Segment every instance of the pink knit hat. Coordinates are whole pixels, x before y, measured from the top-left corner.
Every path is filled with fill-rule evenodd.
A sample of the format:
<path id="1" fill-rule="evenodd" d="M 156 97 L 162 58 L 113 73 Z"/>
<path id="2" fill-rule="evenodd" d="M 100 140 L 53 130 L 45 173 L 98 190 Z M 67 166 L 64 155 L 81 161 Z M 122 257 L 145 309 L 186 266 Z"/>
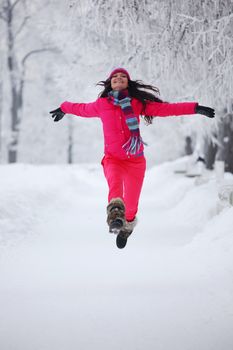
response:
<path id="1" fill-rule="evenodd" d="M 114 74 L 121 72 L 125 74 L 126 74 L 127 77 L 130 81 L 130 76 L 127 70 L 123 68 L 119 68 L 121 67 L 115 69 L 110 73 L 109 78 L 110 80 Z"/>

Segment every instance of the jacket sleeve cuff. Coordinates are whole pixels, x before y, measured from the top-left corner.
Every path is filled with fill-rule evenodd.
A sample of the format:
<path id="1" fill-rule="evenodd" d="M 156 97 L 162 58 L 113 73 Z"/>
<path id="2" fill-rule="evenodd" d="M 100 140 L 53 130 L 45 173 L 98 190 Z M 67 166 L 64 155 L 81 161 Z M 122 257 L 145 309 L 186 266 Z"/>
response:
<path id="1" fill-rule="evenodd" d="M 61 112 L 68 113 L 72 113 L 72 109 L 73 103 L 66 101 L 64 102 L 60 105 L 61 110 L 63 111 Z"/>

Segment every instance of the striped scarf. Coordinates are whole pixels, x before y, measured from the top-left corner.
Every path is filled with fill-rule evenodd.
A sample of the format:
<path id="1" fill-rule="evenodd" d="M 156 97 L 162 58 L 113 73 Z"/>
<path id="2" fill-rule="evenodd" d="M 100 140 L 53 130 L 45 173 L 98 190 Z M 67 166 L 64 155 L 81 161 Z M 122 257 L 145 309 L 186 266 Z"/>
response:
<path id="1" fill-rule="evenodd" d="M 139 151 L 142 144 L 147 145 L 142 139 L 140 135 L 139 125 L 137 117 L 134 114 L 131 104 L 131 98 L 128 93 L 128 92 L 127 88 L 126 90 L 122 90 L 118 91 L 113 90 L 108 93 L 108 95 L 110 99 L 114 105 L 119 105 L 121 108 L 125 117 L 126 123 L 130 131 L 131 135 L 129 139 L 122 147 L 126 152 L 127 154 L 136 155 Z"/>

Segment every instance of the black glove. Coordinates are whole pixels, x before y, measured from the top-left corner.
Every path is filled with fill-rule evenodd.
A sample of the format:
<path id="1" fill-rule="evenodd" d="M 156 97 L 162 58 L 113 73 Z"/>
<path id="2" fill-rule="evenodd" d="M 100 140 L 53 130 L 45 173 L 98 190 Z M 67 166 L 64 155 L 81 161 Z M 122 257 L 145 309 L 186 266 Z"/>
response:
<path id="1" fill-rule="evenodd" d="M 60 120 L 64 117 L 65 113 L 60 109 L 62 108 L 58 108 L 54 110 L 49 112 L 51 115 L 52 113 L 52 118 L 54 118 L 54 122 L 56 122 Z"/>
<path id="2" fill-rule="evenodd" d="M 202 114 L 210 118 L 214 118 L 215 116 L 215 110 L 209 107 L 197 105 L 195 108 L 195 113 L 200 114 Z"/>

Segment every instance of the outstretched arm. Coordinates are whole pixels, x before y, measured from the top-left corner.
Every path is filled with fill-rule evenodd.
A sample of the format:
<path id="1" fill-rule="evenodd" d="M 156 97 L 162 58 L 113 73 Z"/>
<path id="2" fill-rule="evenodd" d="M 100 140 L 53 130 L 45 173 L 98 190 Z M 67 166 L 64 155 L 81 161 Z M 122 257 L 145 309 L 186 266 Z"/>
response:
<path id="1" fill-rule="evenodd" d="M 163 102 L 165 103 L 155 102 L 148 102 L 146 105 L 145 111 L 145 115 L 158 116 L 164 117 L 167 116 L 172 116 L 176 115 L 177 116 L 183 115 L 198 114 L 196 113 L 202 114 L 208 117 L 212 118 L 215 116 L 214 109 L 207 107 L 203 106 L 199 106 L 198 103 L 194 102 L 169 103 Z"/>
<path id="2" fill-rule="evenodd" d="M 95 102 L 87 103 L 74 103 L 66 101 L 62 103 L 60 107 L 63 112 L 66 113 L 72 114 L 83 117 L 97 117 L 99 114 L 99 100 L 98 98 Z"/>
<path id="3" fill-rule="evenodd" d="M 56 122 L 60 120 L 64 117 L 65 114 L 72 114 L 83 117 L 98 117 L 99 115 L 99 100 L 98 98 L 95 102 L 89 103 L 74 103 L 66 101 L 61 104 L 60 107 L 50 112 L 51 113 L 54 120 Z"/>

